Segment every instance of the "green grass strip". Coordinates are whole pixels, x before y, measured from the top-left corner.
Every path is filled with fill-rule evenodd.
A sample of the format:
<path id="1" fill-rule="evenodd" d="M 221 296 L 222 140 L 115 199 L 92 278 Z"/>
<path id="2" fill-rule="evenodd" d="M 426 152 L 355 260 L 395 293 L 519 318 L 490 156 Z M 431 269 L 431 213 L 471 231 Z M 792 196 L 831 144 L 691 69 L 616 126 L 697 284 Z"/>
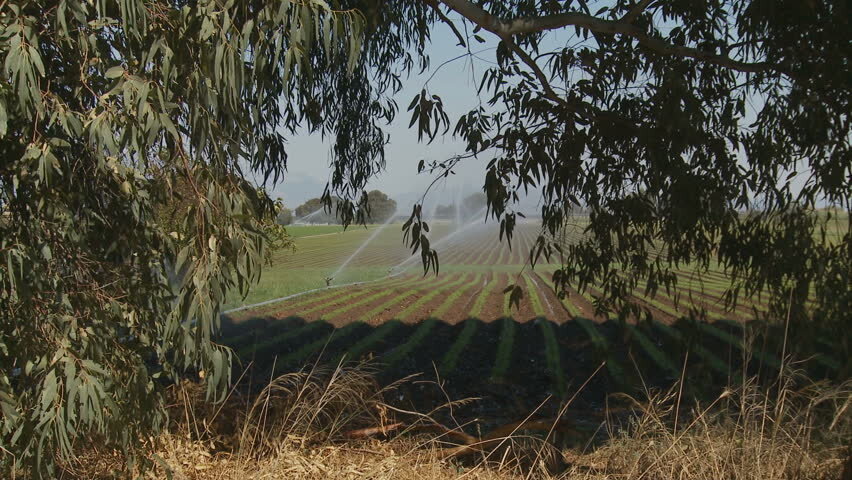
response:
<path id="1" fill-rule="evenodd" d="M 280 373 L 290 365 L 303 361 L 309 356 L 323 348 L 326 344 L 343 339 L 357 331 L 359 327 L 363 326 L 364 322 L 353 322 L 339 329 L 336 329 L 327 336 L 323 336 L 315 341 L 304 345 L 298 349 L 278 359 L 275 374 Z"/>
<path id="2" fill-rule="evenodd" d="M 497 379 L 502 378 L 508 369 L 511 362 L 512 352 L 516 328 L 515 320 L 509 316 L 502 317 L 502 326 L 495 360 L 495 364 L 491 374 L 492 378 Z"/>
<path id="3" fill-rule="evenodd" d="M 730 366 L 714 354 L 696 343 L 695 344 L 690 347 L 700 357 L 714 370 L 718 373 L 726 376 L 731 375 L 732 381 L 736 384 L 741 383 L 741 374 L 731 371 Z M 686 344 L 685 340 L 680 332 L 674 328 L 654 320 L 654 326 L 660 331 L 681 344 Z"/>
<path id="4" fill-rule="evenodd" d="M 680 373 L 668 356 L 661 350 L 643 333 L 638 329 L 632 325 L 626 324 L 627 328 L 632 336 L 645 352 L 660 369 L 673 378 L 677 378 Z"/>
<path id="5" fill-rule="evenodd" d="M 469 318 L 464 323 L 464 327 L 448 351 L 442 359 L 439 368 L 439 373 L 444 376 L 452 372 L 456 367 L 458 361 L 461 354 L 470 342 L 477 331 L 480 321 L 475 318 Z"/>
<path id="6" fill-rule="evenodd" d="M 268 349 L 276 346 L 280 343 L 291 339 L 306 333 L 310 333 L 329 324 L 322 322 L 310 322 L 299 327 L 288 330 L 280 334 L 267 339 L 262 342 L 244 347 L 237 351 L 238 356 L 246 358 L 252 354 L 258 354 Z"/>
<path id="7" fill-rule="evenodd" d="M 399 320 L 390 320 L 377 328 L 369 335 L 365 337 L 347 350 L 334 357 L 330 363 L 335 365 L 339 363 L 344 356 L 350 361 L 356 361 L 367 351 L 374 345 L 382 340 L 402 324 Z"/>
<path id="8" fill-rule="evenodd" d="M 606 339 L 599 331 L 594 322 L 584 317 L 578 316 L 574 319 L 583 329 L 586 332 L 595 348 L 606 360 L 606 366 L 611 378 L 619 385 L 624 386 L 627 384 L 625 378 L 624 371 L 620 365 L 612 356 Z"/>
<path id="9" fill-rule="evenodd" d="M 430 317 L 422 322 L 419 326 L 407 341 L 390 352 L 384 357 L 384 362 L 389 368 L 394 366 L 404 357 L 408 355 L 417 348 L 430 333 L 438 321 L 435 317 Z"/>
<path id="10" fill-rule="evenodd" d="M 733 346 L 744 352 L 746 348 L 742 339 L 705 322 L 698 322 L 699 328 L 706 333 L 715 337 Z M 777 370 L 781 369 L 781 362 L 777 357 L 756 349 L 750 350 L 754 357 L 764 364 Z"/>

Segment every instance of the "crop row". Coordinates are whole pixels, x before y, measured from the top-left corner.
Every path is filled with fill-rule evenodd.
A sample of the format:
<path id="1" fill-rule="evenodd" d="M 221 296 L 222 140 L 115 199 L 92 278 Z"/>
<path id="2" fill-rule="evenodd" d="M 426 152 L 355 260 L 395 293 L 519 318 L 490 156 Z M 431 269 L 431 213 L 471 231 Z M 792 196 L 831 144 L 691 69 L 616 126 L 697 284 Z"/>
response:
<path id="1" fill-rule="evenodd" d="M 262 330 L 264 340 L 258 343 L 257 334 L 247 333 L 234 337 L 227 343 L 235 346 L 240 356 L 260 364 L 276 365 L 276 372 L 284 372 L 318 359 L 332 363 L 372 356 L 385 366 L 387 372 L 431 371 L 430 364 L 435 363 L 441 375 L 461 385 L 473 381 L 508 382 L 521 371 L 534 373 L 534 365 L 542 364 L 553 392 L 561 396 L 568 394 L 568 385 L 577 385 L 600 363 L 605 362 L 604 379 L 613 388 L 632 391 L 638 388 L 638 377 L 633 372 L 641 367 L 641 379 L 651 378 L 661 384 L 677 379 L 682 368 L 711 376 L 718 384 L 740 380 L 744 372 L 763 371 L 770 374 L 781 366 L 777 356 L 744 344 L 739 324 L 677 323 L 654 322 L 649 325 L 624 325 L 614 319 L 599 319 L 583 316 L 576 301 L 592 302 L 589 294 L 578 299 L 574 294 L 557 306 L 568 321 L 556 323 L 549 320 L 555 313 L 538 279 L 528 274 L 522 276 L 533 318 L 516 319 L 501 290 L 510 280 L 507 275 L 471 273 L 446 276 L 437 283 L 424 283 L 423 277 L 400 280 L 394 292 L 361 291 L 338 293 L 345 302 L 336 302 L 314 321 L 306 322 L 291 318 L 270 324 Z M 500 320 L 490 325 L 480 320 L 483 310 L 496 299 L 501 299 Z M 336 324 L 331 321 L 351 310 L 360 310 L 359 321 Z M 464 308 L 467 317 L 464 321 L 447 323 L 442 319 L 447 313 Z M 486 367 L 485 374 L 471 380 L 469 372 L 474 365 Z M 305 299 L 302 304 L 317 308 L 320 304 Z"/>

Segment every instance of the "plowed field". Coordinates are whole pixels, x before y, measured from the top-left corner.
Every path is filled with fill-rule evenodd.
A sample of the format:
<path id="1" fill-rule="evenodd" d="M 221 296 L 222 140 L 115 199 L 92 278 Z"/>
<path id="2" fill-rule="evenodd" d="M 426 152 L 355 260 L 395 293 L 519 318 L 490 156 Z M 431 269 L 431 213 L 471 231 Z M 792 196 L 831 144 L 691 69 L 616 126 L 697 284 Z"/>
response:
<path id="1" fill-rule="evenodd" d="M 420 385 L 408 397 L 427 406 L 444 395 L 484 397 L 469 414 L 510 416 L 526 414 L 546 398 L 565 399 L 587 382 L 576 402 L 599 407 L 609 393 L 624 392 L 638 396 L 652 387 L 667 388 L 685 372 L 695 393 L 708 394 L 747 374 L 762 374 L 769 378 L 781 367 L 782 339 L 778 328 L 749 321 L 764 307 L 759 301 L 745 301 L 734 313 L 725 310 L 719 297 L 728 281 L 720 271 L 694 277 L 684 270 L 681 291 L 640 299 L 654 315 L 653 322 L 623 322 L 594 315 L 595 289 L 560 300 L 553 292 L 549 278 L 556 265 L 538 264 L 534 270 L 524 266 L 539 226 L 532 223 L 518 226 L 511 249 L 499 241 L 496 228 L 481 225 L 455 231 L 450 225 L 436 225 L 432 238 L 441 260 L 440 273 L 424 275 L 418 259 L 404 248 L 398 224 L 377 233 L 371 228 L 297 239 L 298 251 L 281 255 L 262 286 L 266 291 L 291 295 L 296 287 L 309 292 L 229 313 L 224 324 L 224 340 L 244 362 L 282 373 L 313 364 L 372 358 L 381 369 L 380 379 L 387 382 L 421 371 L 427 379 L 440 380 L 443 390 Z M 835 376 L 841 366 L 827 339 L 801 366 L 815 377 Z M 526 291 L 519 308 L 511 308 L 503 291 L 509 284 L 519 284 Z M 706 310 L 709 322 L 698 322 L 684 318 L 696 306 Z M 348 258 L 347 268 L 333 275 Z"/>

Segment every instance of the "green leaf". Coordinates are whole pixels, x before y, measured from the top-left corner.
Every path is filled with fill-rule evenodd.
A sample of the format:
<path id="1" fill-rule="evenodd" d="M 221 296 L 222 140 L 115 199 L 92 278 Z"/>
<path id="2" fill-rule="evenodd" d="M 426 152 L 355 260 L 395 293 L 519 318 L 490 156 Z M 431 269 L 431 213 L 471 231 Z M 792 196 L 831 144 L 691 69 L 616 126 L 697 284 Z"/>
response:
<path id="1" fill-rule="evenodd" d="M 105 72 L 105 78 L 112 79 L 120 77 L 124 75 L 125 71 L 124 67 L 120 66 L 114 66 L 110 68 Z"/>

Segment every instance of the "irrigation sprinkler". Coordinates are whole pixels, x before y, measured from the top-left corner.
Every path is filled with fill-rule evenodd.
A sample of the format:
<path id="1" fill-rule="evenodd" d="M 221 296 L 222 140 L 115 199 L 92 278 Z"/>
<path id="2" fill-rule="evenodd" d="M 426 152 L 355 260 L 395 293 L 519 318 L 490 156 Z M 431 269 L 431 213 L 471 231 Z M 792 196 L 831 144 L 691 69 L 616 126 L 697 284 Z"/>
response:
<path id="1" fill-rule="evenodd" d="M 384 223 L 371 234 L 338 268 L 330 277 L 331 278 L 337 277 L 350 262 L 369 244 L 392 222 L 396 214 L 396 210 L 384 221 Z"/>
<path id="2" fill-rule="evenodd" d="M 456 188 L 455 215 L 455 221 L 456 229 L 462 228 L 461 211 L 461 188 Z"/>
<path id="3" fill-rule="evenodd" d="M 481 215 L 483 218 L 487 207 L 482 207 L 476 214 L 472 216 L 472 220 L 467 223 L 446 236 L 440 239 L 432 245 L 432 248 L 440 246 L 446 243 L 453 238 L 458 236 L 477 224 Z M 392 267 L 389 272 L 389 276 L 394 276 L 399 275 L 405 271 L 405 268 L 399 269 L 419 256 L 417 254 L 413 254 L 398 264 Z"/>
<path id="4" fill-rule="evenodd" d="M 320 208 L 295 220 L 291 223 L 294 225 L 304 224 L 308 223 L 305 220 L 314 216 L 323 211 L 324 207 L 320 207 Z"/>

